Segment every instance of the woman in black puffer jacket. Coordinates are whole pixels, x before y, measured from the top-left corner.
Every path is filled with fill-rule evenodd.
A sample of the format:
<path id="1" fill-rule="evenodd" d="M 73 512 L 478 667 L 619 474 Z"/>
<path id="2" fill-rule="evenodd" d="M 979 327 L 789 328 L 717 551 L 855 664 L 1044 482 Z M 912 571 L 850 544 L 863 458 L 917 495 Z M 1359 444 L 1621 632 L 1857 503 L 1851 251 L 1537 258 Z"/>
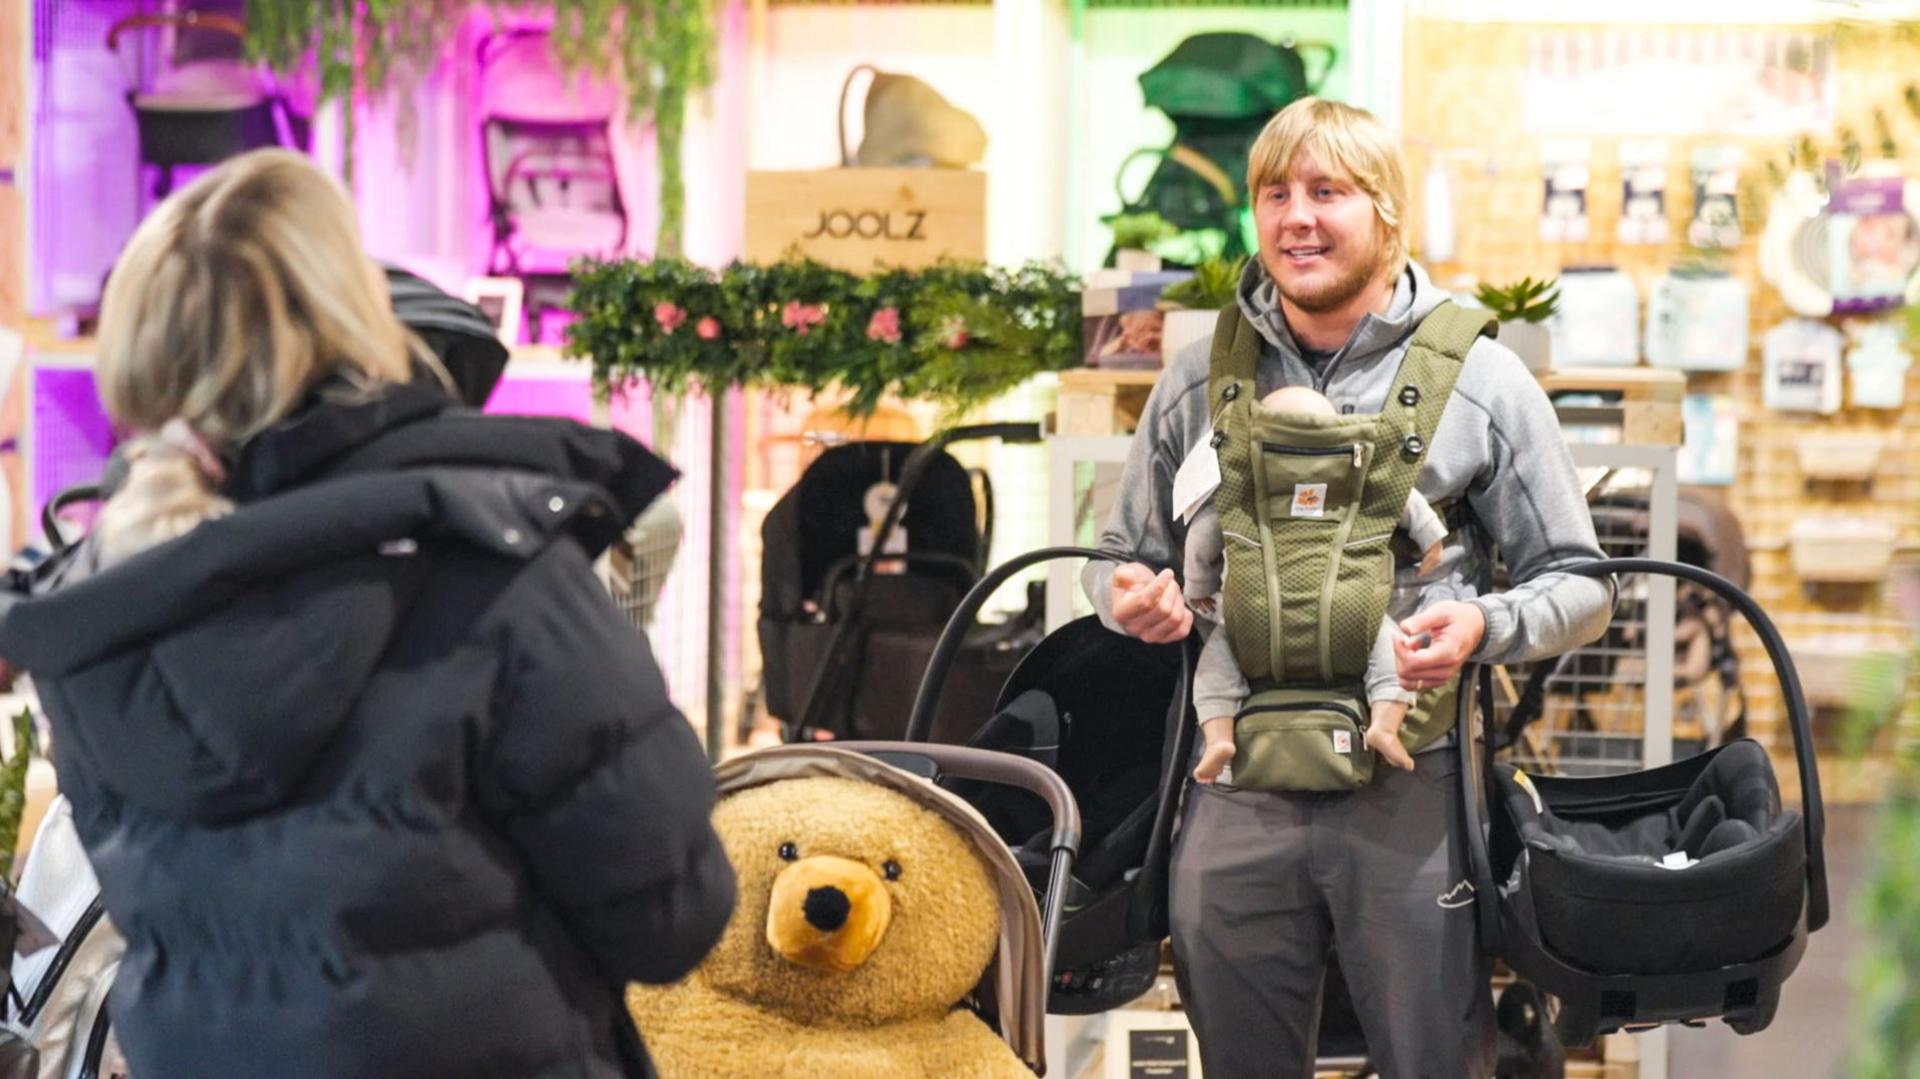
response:
<path id="1" fill-rule="evenodd" d="M 383 277 L 361 252 L 351 207 L 332 182 L 297 155 L 265 150 L 228 162 L 163 203 L 129 241 L 104 298 L 98 373 L 104 401 L 120 427 L 135 432 L 127 474 L 58 589 L 12 603 L 0 624 L 0 654 L 32 673 L 54 730 L 55 764 L 127 951 L 111 1001 L 113 1023 L 139 1079 L 481 1079 L 595 1079 L 649 1074 L 620 995 L 626 981 L 673 981 L 700 962 L 733 909 L 733 873 L 709 824 L 711 774 L 646 645 L 592 577 L 589 561 L 672 480 L 673 471 L 630 438 L 561 421 L 485 417 L 454 405 L 438 382 L 411 377 L 433 361 L 390 313 Z"/>

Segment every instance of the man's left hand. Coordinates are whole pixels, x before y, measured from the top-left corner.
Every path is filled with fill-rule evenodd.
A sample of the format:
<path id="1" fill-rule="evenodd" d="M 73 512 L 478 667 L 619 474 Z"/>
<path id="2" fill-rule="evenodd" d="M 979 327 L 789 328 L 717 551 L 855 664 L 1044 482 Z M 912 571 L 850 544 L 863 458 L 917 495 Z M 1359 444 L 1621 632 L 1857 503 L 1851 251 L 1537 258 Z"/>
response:
<path id="1" fill-rule="evenodd" d="M 1455 678 L 1466 661 L 1480 646 L 1486 631 L 1485 614 L 1476 604 L 1460 601 L 1444 601 L 1417 612 L 1398 624 L 1402 635 L 1393 642 L 1398 677 L 1403 688 L 1417 692 L 1435 688 Z M 1419 647 L 1422 634 L 1429 638 L 1423 647 Z"/>

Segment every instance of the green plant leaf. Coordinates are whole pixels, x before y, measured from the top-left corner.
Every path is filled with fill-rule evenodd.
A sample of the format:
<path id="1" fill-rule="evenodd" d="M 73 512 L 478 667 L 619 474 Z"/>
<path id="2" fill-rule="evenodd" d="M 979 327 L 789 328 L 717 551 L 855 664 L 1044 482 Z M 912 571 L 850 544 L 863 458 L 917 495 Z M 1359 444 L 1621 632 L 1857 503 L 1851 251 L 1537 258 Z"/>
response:
<path id="1" fill-rule="evenodd" d="M 1193 309 L 1219 309 L 1235 302 L 1238 286 L 1248 260 L 1244 255 L 1234 259 L 1211 259 L 1196 265 L 1192 277 L 1169 286 L 1161 293 L 1161 300 L 1167 305 Z"/>
<path id="2" fill-rule="evenodd" d="M 1551 317 L 1557 310 L 1559 295 L 1556 278 L 1539 281 L 1526 277 L 1507 286 L 1499 286 L 1483 282 L 1475 291 L 1476 300 L 1495 314 L 1501 321 L 1542 322 Z"/>
<path id="3" fill-rule="evenodd" d="M 678 259 L 577 262 L 569 305 L 578 317 L 567 330 L 567 354 L 590 359 L 599 392 L 610 393 L 641 377 L 661 392 L 731 385 L 847 391 L 855 413 L 870 411 L 888 394 L 937 402 L 951 416 L 1003 393 L 1035 374 L 1081 364 L 1079 281 L 1057 268 L 1035 264 L 1012 270 L 950 261 L 920 270 L 889 269 L 862 277 L 797 256 L 769 265 L 734 264 L 716 273 Z"/>
<path id="4" fill-rule="evenodd" d="M 550 0 L 553 22 L 550 45 L 563 70 L 621 76 L 634 123 L 651 118 L 656 128 L 661 210 L 655 251 L 676 256 L 681 250 L 685 185 L 680 158 L 688 101 L 714 81 L 718 15 L 714 0 Z M 411 111 L 419 82 L 435 68 L 455 39 L 472 6 L 464 0 L 246 0 L 247 53 L 285 76 L 311 56 L 317 68 L 320 103 L 341 99 L 394 100 L 402 133 L 413 129 Z M 496 21 L 528 6 L 511 0 L 485 0 Z M 345 109 L 347 172 L 350 179 L 355 109 Z"/>

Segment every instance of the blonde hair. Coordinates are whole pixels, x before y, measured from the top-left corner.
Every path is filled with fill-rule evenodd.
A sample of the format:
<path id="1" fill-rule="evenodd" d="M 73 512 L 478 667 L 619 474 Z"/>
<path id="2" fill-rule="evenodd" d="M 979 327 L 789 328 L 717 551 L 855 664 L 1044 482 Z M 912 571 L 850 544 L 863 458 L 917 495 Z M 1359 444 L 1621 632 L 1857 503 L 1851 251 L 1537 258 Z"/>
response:
<path id="1" fill-rule="evenodd" d="M 415 359 L 437 368 L 425 347 L 393 315 L 384 275 L 362 250 L 354 208 L 337 185 L 304 157 L 285 150 L 260 150 L 227 161 L 166 200 L 136 228 L 106 284 L 99 334 L 97 377 L 105 409 L 121 427 L 139 434 L 124 452 L 130 466 L 126 481 L 103 509 L 96 531 L 103 559 L 117 559 L 179 534 L 232 508 L 213 489 L 222 478 L 218 454 L 284 419 L 324 381 L 337 380 L 341 397 L 366 399 L 386 384 L 410 381 Z"/>
<path id="2" fill-rule="evenodd" d="M 1408 197 L 1404 163 L 1395 140 L 1377 118 L 1364 109 L 1316 97 L 1304 97 L 1283 108 L 1266 125 L 1249 151 L 1247 190 L 1252 198 L 1269 185 L 1286 182 L 1304 152 L 1330 173 L 1347 177 L 1369 196 L 1386 235 L 1391 275 L 1396 278 L 1408 262 L 1408 246 L 1403 223 Z"/>

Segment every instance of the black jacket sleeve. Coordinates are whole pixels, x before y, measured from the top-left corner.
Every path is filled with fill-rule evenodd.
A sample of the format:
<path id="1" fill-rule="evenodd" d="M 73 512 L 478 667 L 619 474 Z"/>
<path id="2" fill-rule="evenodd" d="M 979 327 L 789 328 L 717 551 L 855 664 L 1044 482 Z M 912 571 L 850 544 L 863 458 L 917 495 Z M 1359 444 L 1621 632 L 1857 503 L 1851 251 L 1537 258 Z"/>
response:
<path id="1" fill-rule="evenodd" d="M 580 548 L 564 540 L 535 557 L 503 599 L 505 661 L 496 697 L 498 714 L 479 780 L 481 799 L 522 854 L 544 899 L 557 909 L 594 960 L 612 980 L 660 983 L 678 979 L 697 966 L 722 933 L 736 900 L 733 870 L 709 821 L 715 798 L 711 768 L 683 715 L 672 705 L 652 651 L 593 576 Z"/>

